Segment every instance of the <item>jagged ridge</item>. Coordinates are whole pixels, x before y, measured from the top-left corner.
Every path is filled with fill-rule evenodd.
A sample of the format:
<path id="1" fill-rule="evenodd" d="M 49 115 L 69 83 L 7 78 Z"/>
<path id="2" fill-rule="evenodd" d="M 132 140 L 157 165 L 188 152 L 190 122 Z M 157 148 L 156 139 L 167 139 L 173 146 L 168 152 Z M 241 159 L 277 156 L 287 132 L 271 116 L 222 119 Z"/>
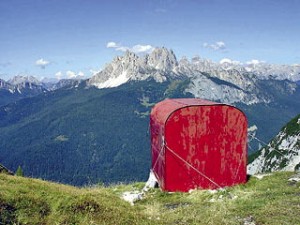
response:
<path id="1" fill-rule="evenodd" d="M 117 87 L 118 86 L 125 83 L 130 80 L 145 80 L 150 77 L 154 78 L 158 82 L 162 82 L 167 79 L 166 75 L 170 76 L 176 74 L 171 72 L 178 64 L 175 54 L 165 48 L 156 48 L 149 56 L 148 54 L 144 57 L 140 57 L 132 52 L 127 51 L 123 57 L 119 56 L 114 59 L 111 63 L 107 65 L 105 69 L 100 72 L 96 74 L 90 79 L 89 78 L 88 84 L 101 88 Z"/>
<path id="2" fill-rule="evenodd" d="M 266 77 L 261 75 L 262 71 L 268 74 L 270 65 L 263 67 L 260 64 L 253 67 L 244 67 L 239 64 L 227 62 L 215 63 L 209 60 L 194 57 L 191 62 L 185 57 L 178 62 L 174 52 L 165 48 L 155 48 L 152 53 L 144 56 L 139 56 L 131 52 L 127 51 L 124 56 L 118 56 L 100 72 L 96 74 L 87 82 L 89 86 L 95 86 L 99 88 L 105 88 L 116 87 L 129 81 L 145 80 L 151 77 L 158 82 L 163 82 L 169 79 L 182 78 L 186 78 L 190 79 L 190 84 L 186 91 L 191 93 L 196 97 L 225 102 L 230 103 L 242 102 L 248 104 L 261 103 L 270 103 L 273 99 L 260 84 Z M 297 84 L 293 82 L 285 81 L 286 90 L 284 92 L 292 93 L 296 90 Z M 274 76 L 268 79 L 282 78 L 282 75 Z M 277 70 L 272 70 L 273 75 Z"/>

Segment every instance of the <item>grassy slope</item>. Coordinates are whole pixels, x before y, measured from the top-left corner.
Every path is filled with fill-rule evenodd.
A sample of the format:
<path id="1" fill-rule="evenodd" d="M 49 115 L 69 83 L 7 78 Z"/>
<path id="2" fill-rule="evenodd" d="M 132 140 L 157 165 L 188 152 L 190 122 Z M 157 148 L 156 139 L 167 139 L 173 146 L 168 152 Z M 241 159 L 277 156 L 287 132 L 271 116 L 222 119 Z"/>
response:
<path id="1" fill-rule="evenodd" d="M 112 193 L 110 189 L 100 188 L 92 188 L 80 189 L 75 187 L 52 183 L 35 179 L 31 179 L 0 174 L 0 224 L 79 224 L 141 224 L 149 224 L 136 208 L 133 208 L 117 196 Z"/>
<path id="2" fill-rule="evenodd" d="M 128 190 L 140 189 L 144 184 L 138 183 L 128 185 L 120 185 L 108 187 L 78 188 L 32 179 L 11 176 L 0 174 L 0 224 L 127 224 L 243 224 L 245 218 L 252 218 L 256 224 L 300 224 L 300 202 L 300 183 L 292 183 L 287 180 L 293 173 L 275 173 L 271 176 L 264 177 L 261 181 L 252 176 L 247 184 L 225 189 L 216 193 L 200 190 L 189 193 L 163 193 L 158 189 L 150 191 L 144 200 L 140 201 L 133 207 L 119 198 L 122 192 Z"/>

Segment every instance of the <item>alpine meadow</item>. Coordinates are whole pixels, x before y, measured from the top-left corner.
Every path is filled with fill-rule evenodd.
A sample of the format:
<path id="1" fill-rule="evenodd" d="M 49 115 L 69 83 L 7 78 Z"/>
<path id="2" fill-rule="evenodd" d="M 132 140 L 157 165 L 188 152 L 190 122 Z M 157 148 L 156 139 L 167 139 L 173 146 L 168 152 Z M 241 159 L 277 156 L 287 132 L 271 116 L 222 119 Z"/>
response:
<path id="1" fill-rule="evenodd" d="M 0 7 L 0 225 L 132 225 L 292 225 L 300 224 L 300 28 L 300 6 L 297 0 L 275 1 L 203 0 L 199 1 L 161 0 L 142 1 L 138 0 L 68 1 L 2 0 Z"/>

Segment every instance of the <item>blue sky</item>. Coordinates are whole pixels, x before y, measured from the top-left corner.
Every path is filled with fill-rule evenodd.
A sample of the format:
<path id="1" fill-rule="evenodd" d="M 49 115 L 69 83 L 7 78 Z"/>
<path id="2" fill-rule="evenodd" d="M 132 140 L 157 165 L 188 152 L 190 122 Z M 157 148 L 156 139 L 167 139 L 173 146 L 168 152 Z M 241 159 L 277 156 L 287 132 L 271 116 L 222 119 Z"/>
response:
<path id="1" fill-rule="evenodd" d="M 122 55 L 125 49 L 131 49 L 142 52 L 148 51 L 153 47 L 160 47 L 164 46 L 173 50 L 179 59 L 183 56 L 190 58 L 196 55 L 216 61 L 226 58 L 242 62 L 246 62 L 254 59 L 277 64 L 300 64 L 300 5 L 297 0 L 254 0 L 250 1 L 236 0 L 129 0 L 0 0 L 0 78 L 7 79 L 15 75 L 33 75 L 39 77 L 69 77 L 80 75 L 87 77 L 91 76 L 92 71 L 100 70 L 117 55 Z"/>

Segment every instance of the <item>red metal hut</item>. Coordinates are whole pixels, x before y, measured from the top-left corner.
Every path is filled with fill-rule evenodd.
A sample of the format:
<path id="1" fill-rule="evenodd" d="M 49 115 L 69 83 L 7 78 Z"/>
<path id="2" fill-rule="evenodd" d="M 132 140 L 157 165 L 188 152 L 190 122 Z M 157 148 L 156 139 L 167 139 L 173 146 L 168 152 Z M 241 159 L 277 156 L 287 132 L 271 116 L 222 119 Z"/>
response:
<path id="1" fill-rule="evenodd" d="M 215 189 L 227 186 L 230 186 L 246 182 L 247 144 L 247 120 L 245 114 L 241 111 L 233 106 L 199 99 L 168 99 L 156 104 L 151 111 L 150 120 L 151 138 L 152 160 L 152 169 L 162 190 L 174 192 L 179 191 L 185 192 L 195 188 L 208 189 Z"/>

